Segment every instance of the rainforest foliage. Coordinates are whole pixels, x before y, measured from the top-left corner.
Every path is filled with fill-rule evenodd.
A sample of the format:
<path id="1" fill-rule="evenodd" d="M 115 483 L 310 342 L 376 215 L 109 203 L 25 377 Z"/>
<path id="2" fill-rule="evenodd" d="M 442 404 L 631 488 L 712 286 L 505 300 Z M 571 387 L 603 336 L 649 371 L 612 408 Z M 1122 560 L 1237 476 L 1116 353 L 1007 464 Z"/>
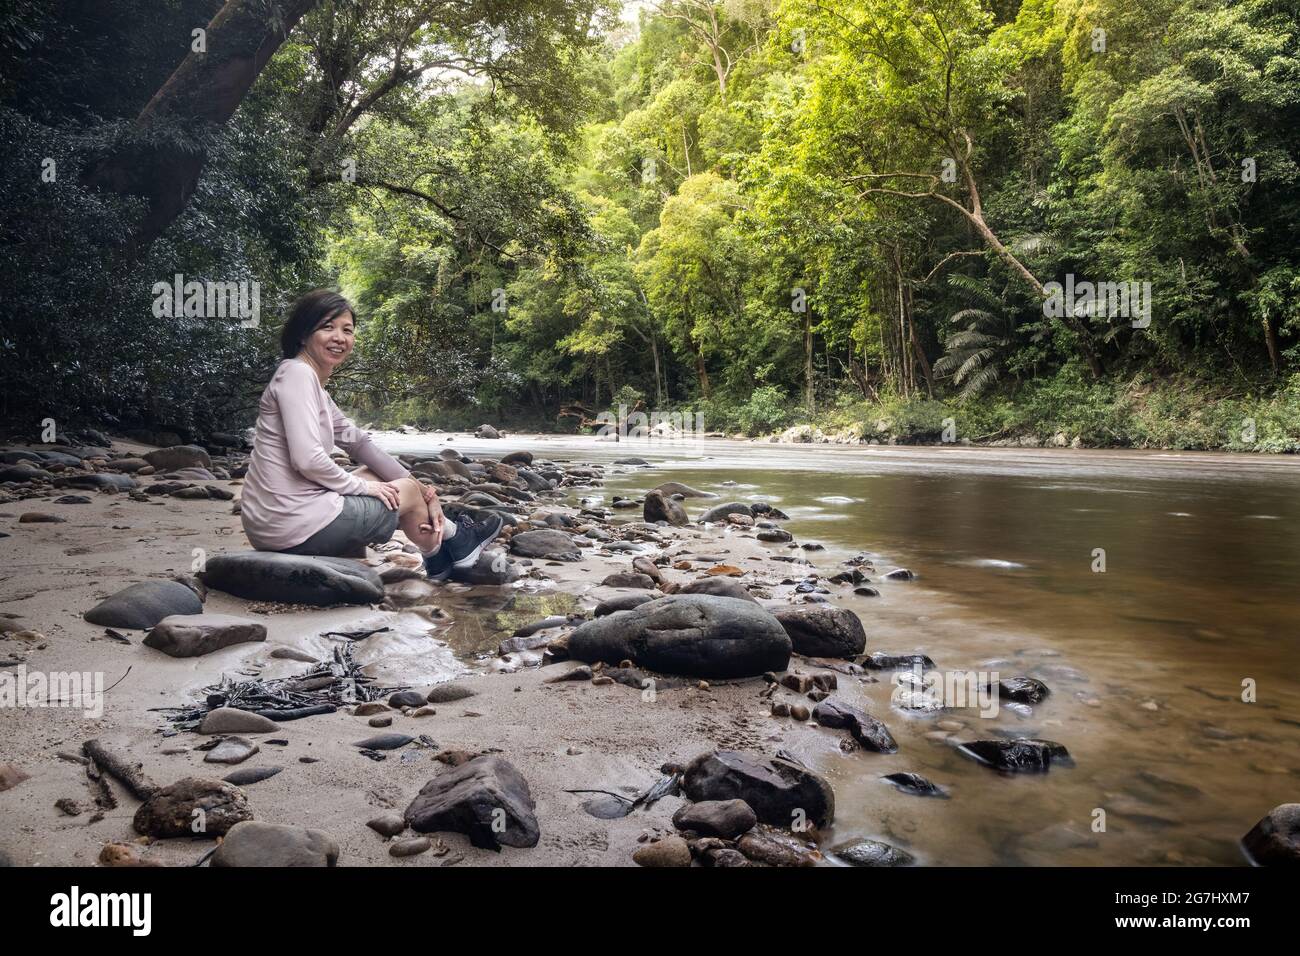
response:
<path id="1" fill-rule="evenodd" d="M 666 0 L 622 7 L 614 0 L 228 0 L 125 0 L 111 16 L 90 0 L 46 1 L 0 15 L 0 132 L 10 158 L 4 169 L 4 412 L 12 416 L 35 395 L 53 413 L 202 431 L 245 421 L 275 356 L 274 336 L 283 305 L 312 284 L 338 284 L 359 306 L 359 352 L 339 384 L 340 396 L 374 421 L 462 427 L 484 420 L 568 429 L 597 411 L 618 406 L 702 411 L 708 427 L 762 434 L 804 420 L 877 438 L 934 438 L 954 415 L 965 438 L 1061 433 L 1090 443 L 1296 450 L 1300 442 L 1300 16 L 1296 0 Z M 192 29 L 233 8 L 278 7 L 292 23 L 228 120 L 190 116 L 169 75 L 198 87 L 214 81 L 193 68 Z M 178 273 L 212 281 L 259 280 L 263 320 L 256 329 L 206 320 L 158 319 L 150 309 L 152 283 Z M 132 182 L 132 170 L 202 167 L 180 212 Z M 47 158 L 60 170 L 54 182 L 40 177 Z"/>

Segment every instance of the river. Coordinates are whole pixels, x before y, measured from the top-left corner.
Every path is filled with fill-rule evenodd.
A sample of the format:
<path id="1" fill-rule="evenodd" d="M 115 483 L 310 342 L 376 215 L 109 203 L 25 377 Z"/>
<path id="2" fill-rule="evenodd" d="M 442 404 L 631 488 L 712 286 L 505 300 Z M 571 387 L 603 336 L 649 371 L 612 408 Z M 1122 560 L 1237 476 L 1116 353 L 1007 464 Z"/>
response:
<path id="1" fill-rule="evenodd" d="M 448 444 L 468 454 L 500 454 L 520 448 L 557 460 L 604 462 L 639 455 L 656 466 L 610 476 L 603 493 L 633 496 L 671 478 L 734 500 L 765 500 L 787 512 L 795 540 L 825 545 L 809 556 L 827 577 L 852 555 L 868 552 L 879 572 L 906 566 L 918 576 L 911 582 L 872 581 L 881 596 L 836 598 L 862 616 L 870 650 L 924 651 L 942 672 L 971 670 L 1040 677 L 1053 692 L 1024 716 L 1004 706 L 993 719 L 968 710 L 918 717 L 892 707 L 890 679 L 839 691 L 885 721 L 900 744 L 897 755 L 841 753 L 835 735 L 795 755 L 832 780 L 838 808 L 831 844 L 861 837 L 903 842 L 924 863 L 936 865 L 1132 865 L 1242 864 L 1238 840 L 1269 808 L 1300 798 L 1300 461 L 1289 457 L 1119 451 L 800 445 L 714 441 L 624 441 L 532 436 L 491 441 L 382 433 L 375 437 L 391 452 L 435 452 Z M 1041 775 L 1000 775 L 958 754 L 952 742 L 996 735 L 1039 736 L 1065 743 L 1076 763 Z M 949 800 L 904 795 L 879 778 L 901 770 L 919 772 L 949 790 Z M 964 724 L 950 741 L 937 740 L 938 720 Z"/>

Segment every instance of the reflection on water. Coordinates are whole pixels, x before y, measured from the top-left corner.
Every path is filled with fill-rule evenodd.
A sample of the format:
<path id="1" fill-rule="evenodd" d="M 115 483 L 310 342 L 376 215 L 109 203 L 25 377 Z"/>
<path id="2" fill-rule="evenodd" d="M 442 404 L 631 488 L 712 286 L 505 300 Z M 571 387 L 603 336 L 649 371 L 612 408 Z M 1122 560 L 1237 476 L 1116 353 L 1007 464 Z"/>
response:
<path id="1" fill-rule="evenodd" d="M 858 687 L 844 679 L 839 693 L 887 722 L 900 747 L 898 754 L 841 753 L 838 732 L 822 732 L 815 745 L 794 753 L 832 779 L 838 814 L 830 844 L 868 836 L 896 843 L 930 864 L 1242 864 L 1236 841 L 1272 806 L 1300 800 L 1300 636 L 1300 463 L 1293 459 L 1218 454 L 802 446 L 722 443 L 603 445 L 588 440 L 457 441 L 460 451 L 499 454 L 525 447 L 542 457 L 606 462 L 631 453 L 651 460 L 654 469 L 624 469 L 607 480 L 604 494 L 634 495 L 672 478 L 730 499 L 779 501 L 797 541 L 820 541 L 827 549 L 806 556 L 831 574 L 846 557 L 874 553 L 879 571 L 908 566 L 919 578 L 905 583 L 872 578 L 880 597 L 842 597 L 865 621 L 869 650 L 925 651 L 942 670 L 998 670 L 1002 677 L 1035 675 L 1052 689 L 1046 701 L 1029 709 L 1003 706 L 992 720 L 971 709 L 919 716 L 892 707 L 890 677 Z M 1042 736 L 1066 744 L 1077 765 L 1040 775 L 1003 776 L 956 753 L 954 742 L 999 736 Z M 950 790 L 950 800 L 930 800 L 901 793 L 880 778 L 898 771 L 915 771 Z M 467 622 L 457 647 L 493 647 L 504 627 L 472 634 Z M 389 451 L 413 451 L 420 437 L 383 436 Z M 692 515 L 718 501 L 687 500 Z M 786 747 L 774 719 L 771 749 Z M 1243 686 L 1256 688 L 1256 702 L 1242 702 Z M 520 618 L 565 611 L 540 607 Z"/>

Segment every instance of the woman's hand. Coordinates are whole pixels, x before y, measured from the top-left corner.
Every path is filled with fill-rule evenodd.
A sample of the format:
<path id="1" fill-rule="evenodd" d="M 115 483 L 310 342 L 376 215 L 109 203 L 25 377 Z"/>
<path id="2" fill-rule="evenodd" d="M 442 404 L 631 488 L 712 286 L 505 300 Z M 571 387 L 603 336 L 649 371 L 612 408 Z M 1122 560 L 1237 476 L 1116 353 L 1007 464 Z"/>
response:
<path id="1" fill-rule="evenodd" d="M 400 491 L 395 485 L 389 482 L 366 481 L 366 494 L 381 499 L 390 510 L 397 510 L 400 505 Z"/>
<path id="2" fill-rule="evenodd" d="M 418 481 L 421 494 L 429 511 L 429 521 L 421 524 L 421 530 L 432 531 L 436 543 L 441 543 L 445 520 L 435 489 Z"/>

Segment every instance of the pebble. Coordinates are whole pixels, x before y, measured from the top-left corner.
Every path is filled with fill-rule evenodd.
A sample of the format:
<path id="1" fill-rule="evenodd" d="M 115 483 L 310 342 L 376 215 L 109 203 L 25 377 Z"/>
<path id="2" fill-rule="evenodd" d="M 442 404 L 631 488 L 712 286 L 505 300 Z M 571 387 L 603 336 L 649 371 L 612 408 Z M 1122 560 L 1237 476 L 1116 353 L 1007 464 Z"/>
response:
<path id="1" fill-rule="evenodd" d="M 391 727 L 394 718 L 390 715 L 377 715 L 369 718 L 368 725 L 377 728 L 382 728 Z"/>
<path id="2" fill-rule="evenodd" d="M 406 857 L 418 855 L 431 849 L 432 843 L 429 837 L 422 836 L 394 841 L 389 848 L 389 854 L 394 857 Z"/>
<path id="3" fill-rule="evenodd" d="M 240 763 L 259 752 L 258 745 L 242 737 L 232 736 L 221 740 L 204 758 L 205 762 L 233 764 Z"/>
<path id="4" fill-rule="evenodd" d="M 389 812 L 376 817 L 368 821 L 365 825 L 385 837 L 393 837 L 403 832 L 407 827 L 406 821 L 402 815 L 395 812 Z"/>
<path id="5" fill-rule="evenodd" d="M 690 848 L 685 839 L 675 836 L 666 836 L 654 842 L 643 845 L 634 852 L 633 859 L 640 866 L 653 868 L 690 867 L 692 860 Z"/>

